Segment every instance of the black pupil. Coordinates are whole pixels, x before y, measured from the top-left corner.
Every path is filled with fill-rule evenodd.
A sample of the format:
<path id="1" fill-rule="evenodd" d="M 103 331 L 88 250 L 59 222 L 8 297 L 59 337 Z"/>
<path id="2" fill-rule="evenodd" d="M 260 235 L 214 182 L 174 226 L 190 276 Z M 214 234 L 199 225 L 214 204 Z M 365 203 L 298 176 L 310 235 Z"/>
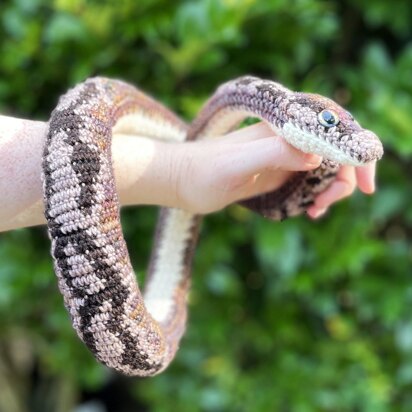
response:
<path id="1" fill-rule="evenodd" d="M 334 125 L 336 121 L 335 117 L 331 112 L 326 110 L 322 113 L 322 117 L 326 123 L 330 125 Z"/>

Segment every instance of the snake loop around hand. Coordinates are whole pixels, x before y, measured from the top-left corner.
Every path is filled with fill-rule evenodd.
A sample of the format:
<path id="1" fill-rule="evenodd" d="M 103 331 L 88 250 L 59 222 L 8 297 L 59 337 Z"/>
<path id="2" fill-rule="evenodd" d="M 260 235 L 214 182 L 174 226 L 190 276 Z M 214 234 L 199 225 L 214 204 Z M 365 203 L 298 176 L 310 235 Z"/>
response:
<path id="1" fill-rule="evenodd" d="M 196 243 L 200 217 L 178 209 L 161 209 L 144 295 L 140 292 L 129 257 L 121 229 L 118 198 L 115 185 L 111 155 L 111 140 L 113 131 L 138 134 L 158 139 L 180 142 L 217 136 L 235 128 L 245 117 L 257 117 L 268 123 L 276 133 L 298 149 L 320 155 L 326 160 L 315 171 L 298 173 L 277 191 L 244 201 L 243 205 L 269 218 L 276 220 L 300 214 L 312 204 L 316 194 L 324 190 L 334 178 L 340 164 L 360 165 L 380 159 L 384 150 L 376 135 L 362 128 L 351 115 L 333 101 L 321 96 L 293 92 L 274 82 L 247 76 L 223 84 L 206 104 L 190 128 L 163 106 L 134 87 L 123 82 L 104 78 L 93 78 L 77 86 L 61 98 L 50 119 L 43 159 L 43 179 L 45 211 L 58 283 L 75 330 L 97 359 L 106 365 L 128 375 L 148 376 L 158 373 L 167 367 L 174 357 L 185 328 L 187 308 L 186 299 L 190 282 L 190 267 Z"/>

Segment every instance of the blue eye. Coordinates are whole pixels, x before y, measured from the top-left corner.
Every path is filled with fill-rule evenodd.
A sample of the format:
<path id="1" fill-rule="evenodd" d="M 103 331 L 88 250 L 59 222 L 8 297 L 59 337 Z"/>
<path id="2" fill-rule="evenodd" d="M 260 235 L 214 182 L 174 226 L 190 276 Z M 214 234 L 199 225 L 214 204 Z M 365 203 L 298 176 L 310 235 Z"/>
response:
<path id="1" fill-rule="evenodd" d="M 318 114 L 318 120 L 321 125 L 328 128 L 335 126 L 340 122 L 339 117 L 336 112 L 335 112 L 331 110 L 325 109 Z"/>

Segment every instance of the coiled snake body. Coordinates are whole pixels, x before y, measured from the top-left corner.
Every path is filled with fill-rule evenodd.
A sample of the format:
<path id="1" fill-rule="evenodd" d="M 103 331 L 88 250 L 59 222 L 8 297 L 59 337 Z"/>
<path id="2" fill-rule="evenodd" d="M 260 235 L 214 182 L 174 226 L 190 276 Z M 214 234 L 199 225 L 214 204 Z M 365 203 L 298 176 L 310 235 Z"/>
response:
<path id="1" fill-rule="evenodd" d="M 246 117 L 257 117 L 268 123 L 277 134 L 299 149 L 321 155 L 326 159 L 316 171 L 298 173 L 277 191 L 244 201 L 244 205 L 267 217 L 277 220 L 304 212 L 317 194 L 325 189 L 334 178 L 340 164 L 360 165 L 379 159 L 383 152 L 381 143 L 372 132 L 362 129 L 349 113 L 329 99 L 316 95 L 293 92 L 274 82 L 247 76 L 226 83 L 218 89 L 189 128 L 167 109 L 132 86 L 120 81 L 103 78 L 93 78 L 77 86 L 61 98 L 50 119 L 43 160 L 43 179 L 45 211 L 58 283 L 75 330 L 97 359 L 106 365 L 128 375 L 148 376 L 158 373 L 167 367 L 176 353 L 186 323 L 186 297 L 190 281 L 190 269 L 200 218 L 182 210 L 162 208 L 144 295 L 139 290 L 121 231 L 119 209 L 111 158 L 111 139 L 113 130 L 179 142 L 216 136 L 234 128 Z"/>

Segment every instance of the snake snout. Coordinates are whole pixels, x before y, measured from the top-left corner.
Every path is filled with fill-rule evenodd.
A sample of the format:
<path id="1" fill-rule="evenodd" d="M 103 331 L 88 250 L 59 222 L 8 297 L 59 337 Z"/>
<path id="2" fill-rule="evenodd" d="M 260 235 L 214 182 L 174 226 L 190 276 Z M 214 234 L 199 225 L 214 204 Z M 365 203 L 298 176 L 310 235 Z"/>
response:
<path id="1" fill-rule="evenodd" d="M 379 160 L 383 155 L 384 150 L 382 144 L 377 135 L 372 132 L 368 130 L 362 130 L 361 132 L 357 133 L 353 136 L 353 142 L 354 144 L 351 149 L 352 155 L 358 161 L 361 163 L 367 163 Z"/>

